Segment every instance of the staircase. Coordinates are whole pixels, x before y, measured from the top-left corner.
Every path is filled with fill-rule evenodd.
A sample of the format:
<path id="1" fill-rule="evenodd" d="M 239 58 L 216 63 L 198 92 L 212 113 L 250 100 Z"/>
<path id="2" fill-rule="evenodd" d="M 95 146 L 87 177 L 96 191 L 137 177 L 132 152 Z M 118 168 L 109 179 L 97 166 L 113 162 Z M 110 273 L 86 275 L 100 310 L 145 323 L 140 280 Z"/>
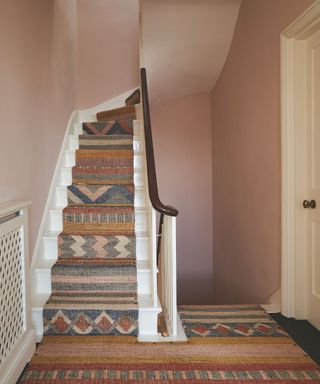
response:
<path id="1" fill-rule="evenodd" d="M 72 268 L 82 275 L 86 273 L 81 265 L 91 261 L 74 259 L 75 253 L 81 257 L 81 245 L 87 240 L 88 255 L 98 251 L 88 246 L 93 239 L 83 237 L 91 233 L 81 233 L 80 238 L 73 237 L 73 230 L 68 228 L 68 219 L 70 213 L 75 214 L 75 210 L 82 210 L 78 196 L 84 191 L 82 183 L 87 176 L 84 170 L 79 168 L 79 164 L 84 164 L 89 160 L 81 156 L 88 151 L 94 151 L 91 147 L 100 145 L 112 146 L 112 143 L 106 141 L 98 134 L 93 142 L 94 134 L 100 133 L 93 131 L 99 128 L 99 123 L 95 123 L 92 118 L 96 111 L 91 110 L 74 114 L 70 122 L 51 189 L 31 269 L 32 282 L 31 299 L 31 309 L 33 325 L 39 342 L 44 334 L 54 334 L 58 331 L 52 324 L 59 316 L 67 323 L 71 321 L 75 322 L 76 314 L 71 315 L 71 320 L 64 314 L 66 298 L 61 296 L 60 284 L 66 283 L 64 277 Z M 134 169 L 133 178 L 135 189 L 133 210 L 135 218 L 133 232 L 136 238 L 136 259 L 133 264 L 136 269 L 137 286 L 138 320 L 139 338 L 144 339 L 158 335 L 157 326 L 157 317 L 161 309 L 158 301 L 157 290 L 157 269 L 153 251 L 155 247 L 150 230 L 152 218 L 151 208 L 147 193 L 143 124 L 141 117 L 141 105 L 127 107 L 124 111 L 127 113 L 134 110 L 138 117 L 133 123 L 133 159 Z M 106 304 L 104 308 L 109 321 L 114 323 L 113 334 L 128 334 L 128 327 L 119 327 L 119 317 L 108 313 Z M 79 327 L 65 330 L 71 334 L 88 334 L 90 328 L 92 333 L 101 333 L 101 328 L 93 331 L 91 327 Z M 116 204 L 121 203 L 128 207 L 129 202 L 125 200 L 131 193 L 123 193 L 124 186 L 119 185 Z M 118 257 L 122 253 L 127 259 L 126 264 L 130 259 L 133 247 L 125 249 L 120 244 Z M 112 101 L 109 105 L 104 105 L 103 109 L 118 107 L 123 103 L 124 97 Z M 111 119 L 128 118 L 120 112 L 120 116 L 114 115 Z M 90 187 L 93 196 L 96 189 L 94 181 Z M 86 318 L 78 318 L 78 325 L 85 322 Z M 91 200 L 90 210 L 97 208 Z M 91 125 L 82 125 L 89 120 L 93 121 Z M 79 153 L 79 134 L 81 149 Z M 98 114 L 98 118 L 107 118 Z M 110 252 L 115 252 L 116 245 Z M 81 301 L 81 294 L 76 298 Z M 78 303 L 81 307 L 83 315 L 83 305 Z M 45 319 L 45 330 L 42 326 Z M 91 323 L 96 319 L 89 319 Z M 97 235 L 96 228 L 93 232 Z M 103 268 L 100 263 L 98 268 Z M 110 298 L 111 303 L 115 298 Z M 104 260 L 102 264 L 109 262 Z M 78 307 L 74 302 L 74 308 Z M 125 176 L 119 178 L 124 180 Z M 104 296 L 105 301 L 109 300 Z"/>
<path id="2" fill-rule="evenodd" d="M 154 155 L 146 72 L 143 67 L 140 72 L 142 100 L 140 105 L 140 90 L 131 91 L 92 109 L 74 112 L 69 122 L 52 182 L 31 265 L 31 306 L 32 322 L 39 342 L 45 334 L 90 334 L 137 335 L 140 341 L 152 342 L 171 341 L 187 341 L 177 310 L 176 269 L 176 218 L 178 211 L 173 207 L 163 204 L 159 198 Z M 133 174 L 129 175 L 127 167 L 133 164 Z M 108 131 L 114 137 L 104 138 Z"/>

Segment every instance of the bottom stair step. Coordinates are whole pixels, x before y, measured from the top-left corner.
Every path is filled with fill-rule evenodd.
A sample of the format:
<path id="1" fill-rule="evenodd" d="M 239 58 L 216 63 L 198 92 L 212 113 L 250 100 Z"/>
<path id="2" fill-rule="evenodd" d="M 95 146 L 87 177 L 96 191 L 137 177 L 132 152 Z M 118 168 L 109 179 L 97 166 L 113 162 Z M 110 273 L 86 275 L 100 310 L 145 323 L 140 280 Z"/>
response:
<path id="1" fill-rule="evenodd" d="M 78 304 L 76 305 L 68 303 L 59 305 L 57 310 L 57 304 L 50 304 L 50 300 L 46 305 L 43 311 L 44 325 L 44 335 L 125 335 L 138 336 L 138 310 L 137 305 L 111 304 Z M 55 308 L 50 310 L 51 305 Z"/>
<path id="2" fill-rule="evenodd" d="M 138 313 L 139 335 L 139 339 L 144 337 L 148 338 L 148 336 L 157 336 L 157 317 L 161 310 L 160 304 L 154 305 L 152 299 L 152 295 L 148 294 L 138 294 Z M 49 294 L 39 294 L 33 299 L 31 312 L 32 314 L 32 325 L 36 332 L 37 342 L 40 342 L 43 336 L 43 308 L 49 297 Z"/>

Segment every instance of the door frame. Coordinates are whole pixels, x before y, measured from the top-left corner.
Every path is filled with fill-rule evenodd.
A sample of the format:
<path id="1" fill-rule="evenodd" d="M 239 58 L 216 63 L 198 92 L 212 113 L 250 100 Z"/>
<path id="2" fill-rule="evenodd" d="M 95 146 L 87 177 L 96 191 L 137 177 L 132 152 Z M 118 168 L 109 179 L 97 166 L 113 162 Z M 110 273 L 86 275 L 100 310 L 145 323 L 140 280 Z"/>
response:
<path id="1" fill-rule="evenodd" d="M 306 126 L 308 122 L 308 108 L 307 75 L 307 62 L 305 46 L 305 40 L 316 32 L 320 30 L 320 0 L 317 0 L 299 17 L 281 33 L 281 129 L 282 171 L 282 256 L 281 311 L 284 316 L 304 319 L 308 317 L 307 299 L 307 265 L 305 257 L 306 247 L 306 213 L 302 206 L 302 201 L 307 198 L 306 194 L 306 176 L 304 171 L 306 166 Z"/>

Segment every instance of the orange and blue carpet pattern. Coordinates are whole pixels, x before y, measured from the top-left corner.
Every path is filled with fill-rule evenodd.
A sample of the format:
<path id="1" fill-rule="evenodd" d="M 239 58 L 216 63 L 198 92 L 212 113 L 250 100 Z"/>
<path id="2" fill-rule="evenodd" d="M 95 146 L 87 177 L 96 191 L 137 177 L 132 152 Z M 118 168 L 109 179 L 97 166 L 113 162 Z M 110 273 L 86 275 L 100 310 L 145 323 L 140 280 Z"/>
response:
<path id="1" fill-rule="evenodd" d="M 58 238 L 58 259 L 51 269 L 51 280 L 52 294 L 44 306 L 43 313 L 45 335 L 124 335 L 138 336 L 138 316 L 134 195 L 133 168 L 133 119 L 122 119 L 118 121 L 90 122 L 83 124 L 83 133 L 79 138 L 79 148 L 76 152 L 76 165 L 72 171 L 72 184 L 67 189 L 68 206 L 63 209 L 63 231 Z"/>
<path id="2" fill-rule="evenodd" d="M 280 383 L 320 383 L 320 369 L 266 313 L 258 306 L 250 305 L 246 306 L 183 306 L 179 309 L 182 322 L 188 338 L 188 342 L 170 343 L 140 343 L 133 336 L 45 336 L 29 366 L 19 382 L 24 384 L 41 383 L 55 384 L 70 383 L 96 384 L 101 383 L 205 383 Z"/>

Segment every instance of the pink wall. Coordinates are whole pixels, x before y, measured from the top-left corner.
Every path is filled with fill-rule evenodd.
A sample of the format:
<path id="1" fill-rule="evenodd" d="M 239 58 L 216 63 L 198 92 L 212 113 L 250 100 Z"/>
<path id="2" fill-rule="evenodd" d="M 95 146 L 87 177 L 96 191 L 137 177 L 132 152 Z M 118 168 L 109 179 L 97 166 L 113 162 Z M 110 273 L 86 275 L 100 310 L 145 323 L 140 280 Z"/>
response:
<path id="1" fill-rule="evenodd" d="M 280 96 L 280 33 L 287 26 L 313 1 L 310 0 L 243 0 L 230 52 L 221 76 L 212 93 L 213 145 L 213 206 L 214 228 L 214 298 L 217 303 L 263 302 L 280 287 L 281 261 L 281 209 Z"/>
<path id="2" fill-rule="evenodd" d="M 139 0 L 89 0 L 78 0 L 78 80 L 77 91 L 79 108 L 90 108 L 139 85 Z"/>
<path id="3" fill-rule="evenodd" d="M 16 199 L 29 199 L 33 201 L 30 211 L 30 249 L 32 253 L 62 141 L 71 112 L 75 109 L 92 106 L 116 96 L 138 84 L 138 0 L 95 0 L 93 5 L 92 0 L 30 0 L 26 1 L 10 0 L 1 4 L 0 23 L 0 44 L 1 48 L 0 75 L 2 90 L 0 97 L 0 125 L 3 138 L 0 142 L 0 202 Z"/>
<path id="4" fill-rule="evenodd" d="M 178 274 L 178 299 L 180 303 L 210 303 L 212 298 L 212 177 L 211 102 L 209 93 L 202 93 L 181 98 L 152 109 L 152 124 L 160 197 L 163 203 L 175 206 L 180 212 L 177 218 L 177 252 Z"/>
<path id="5" fill-rule="evenodd" d="M 75 95 L 74 67 L 75 61 L 75 1 L 52 0 L 10 0 L 1 4 L 0 21 L 0 44 L 1 48 L 0 75 L 1 92 L 0 97 L 0 127 L 2 135 L 0 142 L 0 202 L 17 199 L 29 199 L 33 201 L 30 211 L 30 247 L 32 251 L 38 230 L 57 158 L 69 116 L 74 107 Z"/>

